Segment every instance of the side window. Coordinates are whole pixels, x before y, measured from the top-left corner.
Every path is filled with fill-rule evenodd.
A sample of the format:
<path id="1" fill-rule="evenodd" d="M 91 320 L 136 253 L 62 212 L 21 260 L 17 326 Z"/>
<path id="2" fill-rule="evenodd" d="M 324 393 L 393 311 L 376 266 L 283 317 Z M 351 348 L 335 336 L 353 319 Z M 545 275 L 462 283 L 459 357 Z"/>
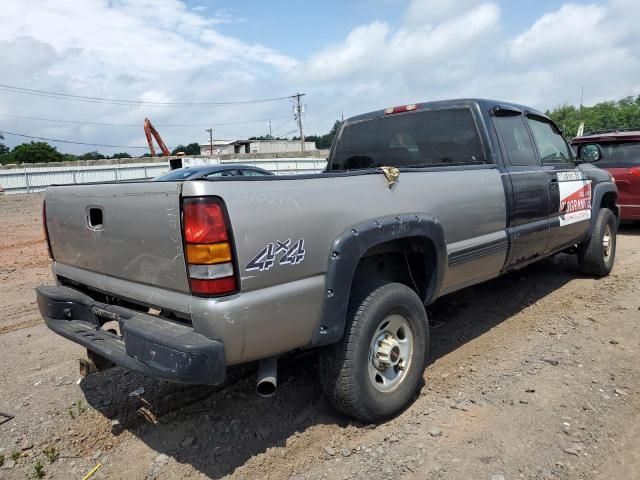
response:
<path id="1" fill-rule="evenodd" d="M 494 120 L 496 128 L 503 142 L 505 148 L 509 163 L 514 166 L 540 166 L 530 137 L 523 119 L 522 115 L 510 115 L 508 116 L 496 116 Z"/>
<path id="2" fill-rule="evenodd" d="M 237 176 L 239 171 L 235 170 L 223 170 L 206 175 L 206 177 L 220 177 L 233 176 Z"/>
<path id="3" fill-rule="evenodd" d="M 531 129 L 543 164 L 559 164 L 570 163 L 572 160 L 572 156 L 568 146 L 561 134 L 553 124 L 547 121 L 533 117 L 528 117 L 527 120 Z"/>
<path id="4" fill-rule="evenodd" d="M 248 169 L 243 169 L 241 173 L 245 176 L 266 176 L 270 174 L 258 170 Z"/>

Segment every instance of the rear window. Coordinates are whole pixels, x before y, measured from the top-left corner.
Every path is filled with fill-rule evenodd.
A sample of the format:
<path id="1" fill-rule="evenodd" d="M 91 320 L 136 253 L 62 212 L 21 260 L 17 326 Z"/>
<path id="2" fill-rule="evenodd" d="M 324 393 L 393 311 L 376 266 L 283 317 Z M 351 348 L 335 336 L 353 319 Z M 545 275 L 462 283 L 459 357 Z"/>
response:
<path id="1" fill-rule="evenodd" d="M 640 142 L 627 142 L 623 143 L 603 143 L 599 144 L 602 151 L 602 159 L 593 163 L 599 167 L 608 167 L 612 168 L 619 167 L 623 167 L 640 166 Z"/>
<path id="2" fill-rule="evenodd" d="M 348 170 L 372 168 L 383 166 L 408 167 L 434 167 L 464 165 L 473 165 L 486 163 L 482 145 L 472 113 L 469 108 L 449 108 L 391 115 L 346 125 L 337 143 L 331 163 L 331 170 Z"/>

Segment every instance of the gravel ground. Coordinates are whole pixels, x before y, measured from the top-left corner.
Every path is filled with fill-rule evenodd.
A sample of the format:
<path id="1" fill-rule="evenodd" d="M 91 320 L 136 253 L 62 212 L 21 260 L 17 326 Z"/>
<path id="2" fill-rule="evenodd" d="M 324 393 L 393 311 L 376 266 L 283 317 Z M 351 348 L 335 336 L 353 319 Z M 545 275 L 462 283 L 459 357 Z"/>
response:
<path id="1" fill-rule="evenodd" d="M 92 478 L 129 479 L 165 478 L 426 479 L 640 479 L 640 227 L 625 227 L 620 231 L 616 266 L 611 276 L 598 280 L 579 275 L 574 257 L 561 255 L 487 283 L 444 297 L 428 310 L 432 324 L 432 361 L 424 376 L 424 386 L 413 404 L 397 418 L 378 426 L 359 424 L 333 412 L 320 395 L 313 356 L 293 357 L 282 362 L 279 393 L 269 400 L 255 396 L 252 368 L 235 371 L 224 388 L 199 388 L 170 385 L 116 368 L 79 381 L 78 364 L 83 349 L 49 332 L 42 324 L 35 303 L 34 287 L 52 280 L 40 223 L 41 196 L 0 196 L 0 360 L 0 412 L 14 416 L 0 427 L 0 478 L 19 479 L 35 476 L 39 464 L 46 478 L 81 478 L 98 464 L 102 465 Z"/>

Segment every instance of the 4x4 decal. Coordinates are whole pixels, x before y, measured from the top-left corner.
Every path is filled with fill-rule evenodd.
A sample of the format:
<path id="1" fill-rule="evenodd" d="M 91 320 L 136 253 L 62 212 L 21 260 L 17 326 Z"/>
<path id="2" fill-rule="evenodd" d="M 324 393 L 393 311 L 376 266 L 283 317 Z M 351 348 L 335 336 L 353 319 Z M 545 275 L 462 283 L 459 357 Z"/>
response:
<path id="1" fill-rule="evenodd" d="M 305 254 L 304 243 L 304 237 L 294 243 L 289 239 L 283 241 L 277 240 L 266 245 L 244 268 L 248 271 L 256 270 L 263 271 L 268 271 L 273 267 L 276 261 L 281 265 L 296 265 L 304 261 Z"/>

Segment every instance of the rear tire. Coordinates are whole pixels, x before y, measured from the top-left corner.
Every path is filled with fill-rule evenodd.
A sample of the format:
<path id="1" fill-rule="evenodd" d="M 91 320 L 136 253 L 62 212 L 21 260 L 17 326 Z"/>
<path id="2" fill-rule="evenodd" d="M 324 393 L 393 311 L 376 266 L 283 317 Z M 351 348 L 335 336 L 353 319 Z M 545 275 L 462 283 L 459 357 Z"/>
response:
<path id="1" fill-rule="evenodd" d="M 611 271 L 614 265 L 616 246 L 616 233 L 617 221 L 615 216 L 612 211 L 606 208 L 601 208 L 598 212 L 590 239 L 579 245 L 578 254 L 579 265 L 582 271 L 586 274 L 601 277 L 607 276 Z"/>
<path id="2" fill-rule="evenodd" d="M 343 340 L 326 348 L 319 360 L 319 370 L 323 391 L 330 404 L 342 413 L 367 423 L 376 423 L 395 415 L 409 405 L 421 383 L 428 351 L 429 338 L 428 321 L 424 305 L 416 293 L 404 284 L 373 281 L 360 286 L 350 299 Z"/>

